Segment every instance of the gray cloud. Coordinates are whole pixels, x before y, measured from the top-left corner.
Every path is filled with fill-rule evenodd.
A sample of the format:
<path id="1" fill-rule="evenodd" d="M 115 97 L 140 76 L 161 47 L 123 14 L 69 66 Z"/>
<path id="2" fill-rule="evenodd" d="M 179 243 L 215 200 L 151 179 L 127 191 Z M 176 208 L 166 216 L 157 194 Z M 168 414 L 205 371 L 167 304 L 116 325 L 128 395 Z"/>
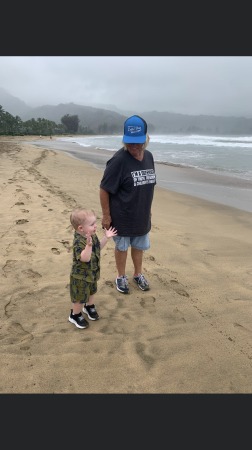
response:
<path id="1" fill-rule="evenodd" d="M 205 114 L 252 117 L 252 57 L 212 57 L 166 56 L 162 57 L 124 56 L 98 56 L 62 57 L 56 56 L 44 57 L 0 56 L 0 87 L 27 103 L 29 106 L 52 105 L 71 102 L 89 106 L 113 105 L 121 110 L 141 112 L 155 110 L 191 114 Z"/>

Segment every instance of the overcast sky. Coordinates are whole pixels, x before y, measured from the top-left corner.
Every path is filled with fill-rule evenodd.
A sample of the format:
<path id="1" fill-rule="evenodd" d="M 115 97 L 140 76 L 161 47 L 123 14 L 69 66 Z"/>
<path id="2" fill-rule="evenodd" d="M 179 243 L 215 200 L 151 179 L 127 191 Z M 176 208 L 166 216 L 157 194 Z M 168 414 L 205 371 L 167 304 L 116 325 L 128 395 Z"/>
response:
<path id="1" fill-rule="evenodd" d="M 0 87 L 31 106 L 53 105 L 72 102 L 78 104 L 90 106 L 113 105 L 124 111 L 133 111 L 137 113 L 156 110 L 188 114 L 202 114 L 252 117 L 252 57 L 198 56 L 176 56 L 153 57 L 135 56 L 79 56 L 52 56 L 48 57 L 40 56 L 0 56 Z"/>

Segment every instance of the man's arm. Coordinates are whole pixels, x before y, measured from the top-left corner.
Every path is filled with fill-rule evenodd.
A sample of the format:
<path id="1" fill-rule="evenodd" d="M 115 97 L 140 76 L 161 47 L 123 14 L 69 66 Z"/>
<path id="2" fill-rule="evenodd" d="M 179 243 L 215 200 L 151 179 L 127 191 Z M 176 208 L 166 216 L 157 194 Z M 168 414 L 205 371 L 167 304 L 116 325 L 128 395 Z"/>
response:
<path id="1" fill-rule="evenodd" d="M 111 225 L 111 221 L 109 201 L 109 193 L 101 188 L 100 189 L 100 202 L 102 210 L 102 226 L 107 229 L 109 229 Z"/>

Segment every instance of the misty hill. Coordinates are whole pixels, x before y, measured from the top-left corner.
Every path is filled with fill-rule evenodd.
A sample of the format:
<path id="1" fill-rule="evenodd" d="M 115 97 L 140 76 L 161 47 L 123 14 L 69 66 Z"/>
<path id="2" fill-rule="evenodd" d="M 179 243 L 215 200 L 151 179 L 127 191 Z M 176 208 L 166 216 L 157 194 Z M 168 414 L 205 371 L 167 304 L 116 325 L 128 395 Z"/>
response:
<path id="1" fill-rule="evenodd" d="M 210 116 L 206 115 L 187 115 L 174 113 L 153 111 L 151 112 L 144 112 L 141 114 L 148 124 L 153 124 L 155 133 L 160 133 L 169 134 L 173 133 L 180 134 L 184 134 L 225 135 L 252 135 L 252 119 L 241 117 Z"/>
<path id="2" fill-rule="evenodd" d="M 98 134 L 121 134 L 123 130 L 123 123 L 130 113 L 126 112 L 122 112 L 111 104 L 111 111 L 106 104 L 103 109 L 90 106 L 78 105 L 71 103 L 55 105 L 46 105 L 34 108 L 27 105 L 22 101 L 8 93 L 4 89 L 0 88 L 0 104 L 4 110 L 15 116 L 19 116 L 24 121 L 34 118 L 34 119 L 43 118 L 57 123 L 61 123 L 61 119 L 65 114 L 74 115 L 78 115 L 82 128 Z M 210 116 L 206 115 L 188 115 L 168 112 L 148 111 L 146 112 L 135 112 L 145 119 L 148 124 L 148 129 L 149 133 L 169 134 L 173 133 L 180 134 L 231 135 L 252 135 L 252 119 L 243 117 Z"/>
<path id="3" fill-rule="evenodd" d="M 30 111 L 26 112 L 20 117 L 24 121 L 34 118 L 44 118 L 55 122 L 56 123 L 61 123 L 61 118 L 65 115 L 78 115 L 80 121 L 80 125 L 85 128 L 91 130 L 96 133 L 99 133 L 101 129 L 105 132 L 110 133 L 121 133 L 124 121 L 125 121 L 126 117 L 113 111 L 96 108 L 89 106 L 77 105 L 73 103 L 68 103 L 66 104 L 60 104 L 55 106 L 49 105 L 34 108 Z"/>
<path id="4" fill-rule="evenodd" d="M 21 115 L 29 112 L 32 108 L 27 105 L 26 104 L 26 103 L 16 97 L 15 97 L 10 94 L 4 89 L 0 87 L 0 104 L 6 112 L 8 112 L 15 117 L 16 116 L 17 116 L 21 117 Z"/>

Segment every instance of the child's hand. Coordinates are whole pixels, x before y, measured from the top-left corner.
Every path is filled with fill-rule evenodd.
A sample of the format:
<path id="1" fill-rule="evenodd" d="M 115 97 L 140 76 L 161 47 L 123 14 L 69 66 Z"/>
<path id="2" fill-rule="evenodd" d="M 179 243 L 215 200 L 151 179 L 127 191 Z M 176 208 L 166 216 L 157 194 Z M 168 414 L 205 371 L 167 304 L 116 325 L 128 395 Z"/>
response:
<path id="1" fill-rule="evenodd" d="M 117 235 L 117 230 L 113 227 L 112 226 L 108 229 L 104 229 L 104 232 L 107 238 L 109 238 Z"/>
<path id="2" fill-rule="evenodd" d="M 87 244 L 87 245 L 92 246 L 92 244 L 93 244 L 91 235 L 88 233 L 86 234 Z"/>

